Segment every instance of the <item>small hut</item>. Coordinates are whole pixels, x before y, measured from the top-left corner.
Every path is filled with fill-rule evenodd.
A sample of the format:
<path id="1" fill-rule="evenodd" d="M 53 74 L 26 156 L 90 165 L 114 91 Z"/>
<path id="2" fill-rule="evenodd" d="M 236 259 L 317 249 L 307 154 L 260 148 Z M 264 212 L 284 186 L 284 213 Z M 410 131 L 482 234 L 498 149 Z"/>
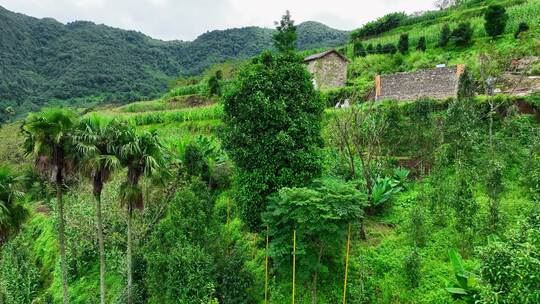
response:
<path id="1" fill-rule="evenodd" d="M 333 49 L 325 52 L 314 54 L 304 58 L 304 61 L 307 65 L 307 69 L 313 76 L 313 80 L 315 88 L 320 89 L 328 89 L 342 87 L 346 87 L 348 59 L 337 51 Z"/>

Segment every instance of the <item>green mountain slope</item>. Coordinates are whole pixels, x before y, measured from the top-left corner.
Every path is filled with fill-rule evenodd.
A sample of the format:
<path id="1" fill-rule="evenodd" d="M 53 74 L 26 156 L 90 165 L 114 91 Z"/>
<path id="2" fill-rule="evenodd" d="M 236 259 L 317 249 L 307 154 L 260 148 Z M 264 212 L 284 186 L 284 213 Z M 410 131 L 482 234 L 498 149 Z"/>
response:
<path id="1" fill-rule="evenodd" d="M 213 64 L 231 59 L 245 59 L 271 47 L 273 30 L 255 27 L 250 27 L 208 32 L 191 42 L 173 41 L 167 42 L 150 38 L 142 33 L 118 29 L 83 21 L 78 21 L 65 25 L 50 18 L 40 19 L 14 13 L 0 7 L 0 112 L 0 122 L 8 116 L 4 109 L 15 110 L 15 115 L 36 109 L 54 99 L 65 100 L 85 97 L 84 104 L 93 99 L 85 98 L 93 95 L 95 101 L 129 101 L 154 97 L 164 92 L 168 81 L 179 75 L 197 75 Z M 315 22 L 307 22 L 298 26 L 299 40 L 298 49 L 333 46 L 345 43 L 348 36 L 347 32 L 335 30 Z"/>

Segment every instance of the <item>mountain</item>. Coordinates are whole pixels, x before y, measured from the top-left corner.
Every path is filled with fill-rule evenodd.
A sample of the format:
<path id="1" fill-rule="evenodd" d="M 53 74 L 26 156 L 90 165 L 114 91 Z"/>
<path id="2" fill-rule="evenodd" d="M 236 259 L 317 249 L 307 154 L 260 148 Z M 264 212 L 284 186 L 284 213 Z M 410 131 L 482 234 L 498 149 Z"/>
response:
<path id="1" fill-rule="evenodd" d="M 0 112 L 0 121 L 10 113 L 18 114 L 35 110 L 52 100 L 70 100 L 82 98 L 100 101 L 128 101 L 154 97 L 164 92 L 168 81 L 180 75 L 197 75 L 213 64 L 232 59 L 245 59 L 271 47 L 273 30 L 259 27 L 249 27 L 207 32 L 191 42 L 157 40 L 138 32 L 119 29 L 86 21 L 80 21 L 64 24 L 50 18 L 39 19 L 12 12 L 0 7 Z M 332 29 L 317 22 L 305 22 L 298 26 L 298 47 L 302 50 L 312 48 L 336 46 L 346 41 L 348 32 Z"/>

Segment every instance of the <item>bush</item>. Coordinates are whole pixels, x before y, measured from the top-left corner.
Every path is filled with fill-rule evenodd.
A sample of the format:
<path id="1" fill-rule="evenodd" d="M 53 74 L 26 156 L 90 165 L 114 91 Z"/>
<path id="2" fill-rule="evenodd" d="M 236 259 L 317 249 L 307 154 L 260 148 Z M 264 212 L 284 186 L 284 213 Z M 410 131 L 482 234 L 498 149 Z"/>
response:
<path id="1" fill-rule="evenodd" d="M 204 181 L 208 182 L 210 178 L 210 171 L 208 163 L 206 158 L 203 154 L 200 148 L 194 143 L 189 143 L 186 147 L 183 158 L 182 160 L 188 175 L 202 178 Z"/>
<path id="2" fill-rule="evenodd" d="M 496 37 L 504 33 L 508 17 L 506 10 L 503 6 L 497 5 L 490 5 L 486 11 L 484 18 L 485 22 L 484 27 L 489 36 Z"/>
<path id="3" fill-rule="evenodd" d="M 419 38 L 418 44 L 416 48 L 416 50 L 424 52 L 426 51 L 426 38 L 423 36 Z"/>
<path id="4" fill-rule="evenodd" d="M 464 47 L 470 44 L 473 36 L 473 29 L 470 22 L 461 22 L 456 29 L 453 30 L 451 36 L 451 40 L 458 46 Z"/>
<path id="5" fill-rule="evenodd" d="M 409 50 L 409 35 L 407 34 L 402 34 L 400 37 L 398 45 L 398 49 L 401 54 L 406 54 Z"/>
<path id="6" fill-rule="evenodd" d="M 326 107 L 334 107 L 338 104 L 348 99 L 350 103 L 359 102 L 359 98 L 363 98 L 357 88 L 349 86 L 347 87 L 338 88 L 321 91 L 321 95 Z"/>
<path id="7" fill-rule="evenodd" d="M 317 180 L 312 188 L 283 188 L 272 198 L 264 217 L 266 223 L 269 228 L 269 234 L 272 241 L 270 245 L 270 253 L 280 274 L 289 274 L 292 248 L 291 240 L 293 229 L 297 231 L 297 240 L 298 278 L 305 280 L 311 280 L 312 295 L 316 296 L 318 274 L 324 280 L 323 274 L 334 274 L 333 270 L 338 270 L 334 262 L 339 259 L 346 238 L 348 224 L 357 222 L 363 218 L 363 209 L 367 202 L 366 196 L 360 191 L 355 188 L 354 184 L 332 179 Z"/>
<path id="8" fill-rule="evenodd" d="M 166 252 L 151 254 L 148 259 L 148 267 L 147 282 L 150 295 L 149 303 L 190 303 L 194 302 L 201 303 L 207 303 L 213 298 L 215 286 L 210 270 L 212 269 L 213 265 L 211 258 L 202 248 L 193 245 L 184 241 L 181 238 L 176 240 L 175 244 Z"/>
<path id="9" fill-rule="evenodd" d="M 421 276 L 420 270 L 421 268 L 421 258 L 417 251 L 416 247 L 406 258 L 404 262 L 403 270 L 408 282 L 410 287 L 415 288 L 419 287 Z"/>
<path id="10" fill-rule="evenodd" d="M 146 284 L 150 300 L 149 303 L 208 303 L 214 296 L 215 283 L 212 273 L 214 262 L 212 257 L 206 249 L 212 244 L 213 210 L 214 201 L 206 186 L 195 179 L 189 186 L 177 192 L 171 202 L 163 219 L 158 223 L 150 236 L 145 256 L 145 260 L 147 264 Z"/>
<path id="11" fill-rule="evenodd" d="M 520 34 L 529 30 L 529 26 L 528 23 L 524 22 L 520 22 L 516 31 L 514 35 L 514 36 L 516 39 L 519 38 Z"/>
<path id="12" fill-rule="evenodd" d="M 371 43 L 367 45 L 366 50 L 367 54 L 374 54 L 375 52 L 375 48 L 374 50 L 373 43 L 372 45 Z"/>
<path id="13" fill-rule="evenodd" d="M 382 53 L 385 54 L 395 54 L 397 51 L 397 49 L 395 45 L 390 43 L 389 44 L 385 44 L 382 48 Z"/>
<path id="14" fill-rule="evenodd" d="M 483 279 L 488 282 L 492 291 L 498 295 L 498 299 L 500 303 L 540 303 L 540 278 L 537 273 L 540 268 L 540 229 L 533 219 L 525 223 L 518 229 L 509 233 L 508 240 L 504 242 L 500 241 L 490 243 L 489 245 L 480 250 L 480 255 L 482 262 L 481 274 Z"/>
<path id="15" fill-rule="evenodd" d="M 397 27 L 400 26 L 403 21 L 407 19 L 407 15 L 404 13 L 392 13 L 382 17 L 375 21 L 370 22 L 366 24 L 362 27 L 356 30 L 351 33 L 351 40 L 363 39 L 381 34 Z"/>
<path id="16" fill-rule="evenodd" d="M 367 54 L 366 50 L 365 50 L 363 45 L 361 41 L 357 40 L 356 39 L 353 45 L 353 52 L 355 57 L 365 57 Z"/>
<path id="17" fill-rule="evenodd" d="M 249 240 L 244 236 L 241 223 L 237 220 L 233 220 L 233 222 L 223 228 L 221 232 L 221 238 L 215 251 L 215 266 L 217 287 L 216 294 L 220 304 L 247 304 L 261 303 L 261 287 L 257 279 L 261 278 L 257 272 L 250 266 L 251 254 L 252 249 Z"/>
<path id="18" fill-rule="evenodd" d="M 450 41 L 452 32 L 448 24 L 444 24 L 444 25 L 441 30 L 441 33 L 440 33 L 438 45 L 441 47 L 443 47 L 447 46 Z"/>
<path id="19" fill-rule="evenodd" d="M 384 53 L 383 49 L 383 45 L 379 43 L 379 44 L 376 45 L 375 50 L 377 54 L 382 54 Z"/>

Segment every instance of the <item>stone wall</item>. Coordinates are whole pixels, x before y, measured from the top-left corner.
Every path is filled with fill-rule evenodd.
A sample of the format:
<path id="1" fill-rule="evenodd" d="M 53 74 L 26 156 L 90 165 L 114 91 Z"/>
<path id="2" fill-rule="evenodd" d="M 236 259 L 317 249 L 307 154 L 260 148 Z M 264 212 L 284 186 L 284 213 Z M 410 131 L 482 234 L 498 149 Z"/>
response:
<path id="1" fill-rule="evenodd" d="M 319 59 L 309 61 L 307 64 L 308 71 L 313 75 L 315 87 L 318 89 L 327 89 L 346 86 L 347 74 L 347 63 L 335 53 L 331 53 Z"/>
<path id="2" fill-rule="evenodd" d="M 376 99 L 414 100 L 424 97 L 429 97 L 437 99 L 445 99 L 451 97 L 456 97 L 460 76 L 464 70 L 464 65 L 459 65 L 454 67 L 447 67 L 424 70 L 408 73 L 401 73 L 377 76 L 375 83 L 376 87 Z"/>

